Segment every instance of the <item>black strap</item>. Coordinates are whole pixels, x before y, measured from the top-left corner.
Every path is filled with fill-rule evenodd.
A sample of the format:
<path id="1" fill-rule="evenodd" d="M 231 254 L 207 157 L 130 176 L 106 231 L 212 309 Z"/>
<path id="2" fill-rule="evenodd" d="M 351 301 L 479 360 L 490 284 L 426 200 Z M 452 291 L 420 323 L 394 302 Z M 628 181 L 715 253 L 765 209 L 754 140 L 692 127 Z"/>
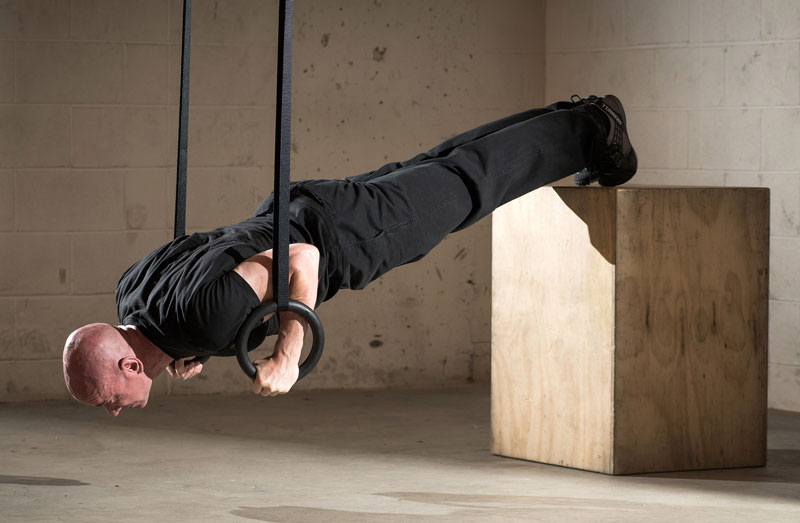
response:
<path id="1" fill-rule="evenodd" d="M 189 68 L 190 46 L 191 4 L 191 0 L 184 0 L 183 11 L 182 50 L 179 111 L 178 151 L 177 166 L 174 229 L 174 238 L 185 235 L 186 192 L 187 174 L 188 139 L 188 114 L 189 92 Z"/>
<path id="2" fill-rule="evenodd" d="M 278 68 L 276 98 L 276 112 L 274 198 L 273 217 L 274 227 L 273 250 L 273 296 L 280 309 L 287 308 L 289 297 L 289 220 L 288 213 L 289 199 L 291 132 L 291 92 L 293 0 L 281 0 L 279 8 Z M 179 111 L 179 126 L 174 233 L 175 238 L 185 234 L 186 193 L 187 175 L 189 78 L 191 10 L 191 0 L 184 0 L 183 9 L 182 51 Z"/>
<path id="3" fill-rule="evenodd" d="M 189 85 L 190 38 L 191 18 L 191 0 L 184 0 L 183 9 L 182 48 L 179 111 L 178 148 L 176 184 L 176 193 L 174 227 L 174 239 L 185 235 L 186 194 L 187 176 L 188 141 L 188 119 Z M 194 360 L 204 364 L 210 356 L 196 356 Z M 175 362 L 170 362 L 174 369 Z"/>
<path id="4" fill-rule="evenodd" d="M 289 218 L 288 213 L 289 199 L 291 132 L 291 73 L 293 0 L 281 0 L 279 8 L 278 68 L 276 98 L 275 163 L 273 216 L 274 220 L 273 259 L 273 271 L 272 278 L 274 299 L 278 304 L 279 310 L 287 307 L 289 299 Z M 179 111 L 179 126 L 174 233 L 175 238 L 185 234 L 186 193 L 187 175 L 189 78 L 191 10 L 191 0 L 184 0 L 183 9 L 182 51 Z"/>
<path id="5" fill-rule="evenodd" d="M 279 12 L 278 65 L 276 100 L 275 162 L 273 219 L 274 225 L 272 282 L 274 299 L 278 305 L 278 310 L 287 310 L 289 299 L 289 219 L 288 210 L 289 204 L 291 109 L 291 73 L 293 0 L 280 0 Z"/>
<path id="6" fill-rule="evenodd" d="M 279 11 L 278 68 L 276 96 L 275 161 L 273 220 L 274 225 L 272 282 L 274 299 L 278 311 L 290 310 L 289 291 L 289 219 L 288 210 L 290 197 L 291 103 L 291 72 L 293 0 L 280 0 Z M 189 63 L 190 47 L 191 0 L 184 0 L 183 19 L 178 149 L 174 238 L 185 235 L 186 192 L 188 144 Z M 301 377 L 308 373 L 319 359 L 324 341 L 321 324 L 312 310 L 308 309 L 309 314 L 316 320 L 316 324 L 312 353 L 301 368 Z M 205 362 L 209 357 L 195 357 L 196 361 Z M 248 360 L 251 366 L 254 375 L 255 369 Z"/>

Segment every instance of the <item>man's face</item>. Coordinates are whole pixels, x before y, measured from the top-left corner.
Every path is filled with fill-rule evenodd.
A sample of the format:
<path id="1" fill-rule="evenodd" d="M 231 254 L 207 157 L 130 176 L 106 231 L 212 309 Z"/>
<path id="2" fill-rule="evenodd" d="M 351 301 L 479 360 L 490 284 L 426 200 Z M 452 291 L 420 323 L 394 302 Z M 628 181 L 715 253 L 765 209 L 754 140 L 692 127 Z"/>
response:
<path id="1" fill-rule="evenodd" d="M 123 408 L 141 408 L 146 406 L 149 396 L 152 381 L 143 374 L 130 377 L 122 377 L 118 380 L 103 394 L 102 402 L 98 405 L 103 407 L 110 415 L 117 416 Z"/>

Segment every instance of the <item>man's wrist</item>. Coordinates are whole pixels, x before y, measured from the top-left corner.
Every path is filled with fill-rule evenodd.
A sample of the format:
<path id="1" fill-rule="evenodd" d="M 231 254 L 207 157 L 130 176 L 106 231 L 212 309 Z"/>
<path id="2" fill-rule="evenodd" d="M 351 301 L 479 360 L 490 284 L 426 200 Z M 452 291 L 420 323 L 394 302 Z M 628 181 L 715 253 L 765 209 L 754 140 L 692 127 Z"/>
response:
<path id="1" fill-rule="evenodd" d="M 303 325 L 296 321 L 283 322 L 275 345 L 275 349 L 272 357 L 283 363 L 290 363 L 297 365 L 301 356 L 304 333 Z"/>
<path id="2" fill-rule="evenodd" d="M 296 351 L 296 352 L 285 349 L 280 348 L 276 348 L 271 357 L 271 359 L 275 360 L 279 365 L 284 366 L 290 366 L 288 365 L 298 366 L 300 357 L 300 351 Z"/>
<path id="3" fill-rule="evenodd" d="M 280 312 L 280 327 L 278 333 L 279 337 L 287 337 L 301 335 L 303 334 L 306 322 L 302 318 L 301 316 L 295 313 L 286 311 L 288 312 Z"/>

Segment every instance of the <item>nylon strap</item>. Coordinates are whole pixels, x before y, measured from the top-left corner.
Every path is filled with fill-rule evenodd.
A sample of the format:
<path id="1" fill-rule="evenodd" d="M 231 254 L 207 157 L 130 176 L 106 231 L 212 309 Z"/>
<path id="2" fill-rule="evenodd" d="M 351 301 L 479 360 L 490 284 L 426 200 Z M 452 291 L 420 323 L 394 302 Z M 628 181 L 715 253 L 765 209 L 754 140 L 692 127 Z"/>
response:
<path id="1" fill-rule="evenodd" d="M 273 296 L 278 305 L 278 311 L 288 307 L 289 295 L 289 206 L 291 110 L 292 29 L 293 9 L 293 0 L 281 0 L 279 7 L 278 70 L 276 96 L 275 163 L 273 220 L 274 226 L 272 283 L 273 287 Z"/>
<path id="2" fill-rule="evenodd" d="M 184 0 L 183 7 L 182 49 L 179 110 L 178 148 L 176 186 L 176 193 L 174 227 L 174 239 L 185 234 L 186 193 L 187 175 L 188 140 L 188 114 L 189 92 L 189 68 L 190 46 L 191 0 Z"/>
<path id="3" fill-rule="evenodd" d="M 289 299 L 289 218 L 288 214 L 289 200 L 291 128 L 291 73 L 293 0 L 280 0 L 279 9 L 278 68 L 276 96 L 275 164 L 273 217 L 274 227 L 272 284 L 274 300 L 278 303 L 279 310 L 287 307 Z M 183 9 L 182 51 L 179 111 L 179 125 L 174 234 L 175 239 L 185 234 L 186 195 L 187 175 L 190 34 L 191 16 L 191 0 L 184 0 Z"/>

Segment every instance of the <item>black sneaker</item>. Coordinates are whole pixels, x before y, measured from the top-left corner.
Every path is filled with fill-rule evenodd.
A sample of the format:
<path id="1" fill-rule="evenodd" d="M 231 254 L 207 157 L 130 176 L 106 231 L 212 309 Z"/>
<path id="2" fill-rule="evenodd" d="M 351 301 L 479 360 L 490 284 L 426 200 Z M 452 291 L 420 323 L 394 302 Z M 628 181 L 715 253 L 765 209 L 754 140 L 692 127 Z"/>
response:
<path id="1" fill-rule="evenodd" d="M 635 175 L 638 165 L 637 156 L 627 133 L 625 113 L 621 102 L 615 95 L 609 95 L 598 97 L 593 95 L 583 99 L 574 94 L 570 99 L 575 103 L 591 104 L 602 111 L 609 120 L 609 130 L 606 149 L 594 165 L 589 166 L 575 174 L 575 184 L 580 185 L 588 185 L 597 180 L 601 186 L 615 186 L 625 183 Z"/>

